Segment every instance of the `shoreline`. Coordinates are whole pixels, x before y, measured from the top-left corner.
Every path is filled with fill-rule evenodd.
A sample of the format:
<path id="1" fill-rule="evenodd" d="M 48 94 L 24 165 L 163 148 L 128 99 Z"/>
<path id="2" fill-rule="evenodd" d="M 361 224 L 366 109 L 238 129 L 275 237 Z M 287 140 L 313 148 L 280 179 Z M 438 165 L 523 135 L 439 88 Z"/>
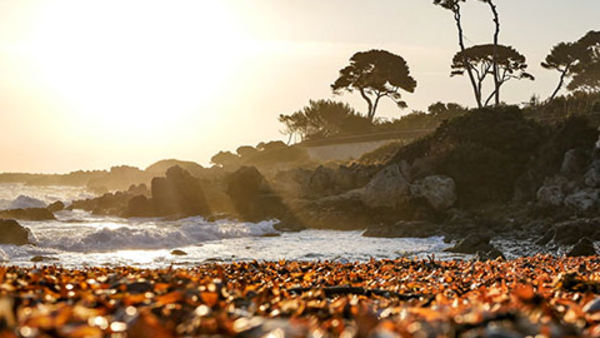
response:
<path id="1" fill-rule="evenodd" d="M 0 266 L 0 334 L 30 336 L 102 337 L 112 335 L 134 337 L 168 337 L 218 334 L 257 337 L 269 334 L 280 336 L 367 336 L 371 334 L 390 336 L 439 335 L 461 337 L 492 335 L 506 337 L 540 334 L 549 337 L 576 336 L 594 336 L 600 334 L 600 256 L 558 258 L 547 255 L 533 257 L 482 262 L 421 259 L 374 260 L 357 264 L 288 261 L 270 262 L 237 262 L 229 264 L 205 264 L 190 268 L 141 269 L 135 267 L 68 269 L 52 266 L 29 268 Z"/>

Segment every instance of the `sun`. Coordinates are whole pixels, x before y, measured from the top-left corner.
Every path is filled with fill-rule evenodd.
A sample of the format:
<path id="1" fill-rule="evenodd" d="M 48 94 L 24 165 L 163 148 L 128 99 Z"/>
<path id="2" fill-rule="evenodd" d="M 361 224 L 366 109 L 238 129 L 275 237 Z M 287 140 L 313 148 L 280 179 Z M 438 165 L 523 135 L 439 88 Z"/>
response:
<path id="1" fill-rule="evenodd" d="M 227 82 L 236 61 L 237 29 L 227 4 L 221 1 L 157 2 L 105 1 L 101 2 L 81 1 L 46 2 L 40 10 L 31 45 L 32 58 L 38 66 L 41 79 L 68 105 L 72 118 L 99 128 L 130 128 L 133 124 L 142 133 L 165 127 L 208 109 Z"/>

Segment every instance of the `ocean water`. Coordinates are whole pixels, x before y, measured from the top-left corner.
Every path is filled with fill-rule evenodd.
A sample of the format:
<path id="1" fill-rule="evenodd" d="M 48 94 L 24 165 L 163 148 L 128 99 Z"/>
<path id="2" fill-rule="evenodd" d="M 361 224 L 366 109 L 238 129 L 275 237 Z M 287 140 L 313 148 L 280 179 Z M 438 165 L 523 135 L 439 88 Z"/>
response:
<path id="1" fill-rule="evenodd" d="M 57 221 L 18 221 L 32 230 L 34 245 L 20 246 L 0 245 L 0 260 L 7 264 L 26 266 L 34 265 L 31 259 L 36 256 L 47 256 L 47 261 L 39 264 L 58 264 L 69 267 L 133 265 L 141 267 L 188 266 L 209 262 L 223 262 L 256 260 L 327 260 L 347 262 L 364 261 L 371 259 L 392 259 L 404 256 L 426 257 L 432 254 L 441 259 L 469 258 L 463 255 L 450 254 L 441 252 L 448 246 L 441 237 L 422 239 L 403 238 L 399 239 L 383 239 L 362 237 L 362 231 L 307 230 L 293 233 L 280 233 L 273 227 L 277 220 L 249 223 L 232 220 L 207 221 L 201 217 L 194 217 L 178 220 L 170 220 L 142 218 L 126 219 L 96 216 L 79 210 L 71 211 L 56 212 Z M 34 187 L 17 184 L 0 184 L 0 210 L 12 207 L 40 207 L 59 200 L 68 204 L 71 200 L 93 196 L 81 188 L 67 187 Z M 182 256 L 170 254 L 174 249 L 183 250 L 187 254 Z"/>

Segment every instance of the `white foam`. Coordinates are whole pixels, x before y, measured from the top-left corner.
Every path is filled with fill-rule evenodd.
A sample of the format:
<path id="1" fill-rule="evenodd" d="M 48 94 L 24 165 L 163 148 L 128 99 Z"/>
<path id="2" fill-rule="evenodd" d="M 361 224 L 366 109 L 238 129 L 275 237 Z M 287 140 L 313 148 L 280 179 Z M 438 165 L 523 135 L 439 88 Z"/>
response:
<path id="1" fill-rule="evenodd" d="M 51 225 L 45 228 L 32 229 L 35 235 L 37 244 L 42 247 L 59 249 L 64 251 L 79 252 L 101 252 L 121 250 L 165 249 L 192 245 L 208 241 L 230 238 L 250 237 L 278 233 L 273 227 L 274 221 L 266 221 L 258 223 L 243 223 L 222 221 L 214 223 L 206 222 L 202 217 L 194 217 L 174 222 L 158 222 L 154 220 L 143 222 L 122 223 L 98 224 L 93 223 L 71 224 L 67 226 Z"/>
<path id="2" fill-rule="evenodd" d="M 31 197 L 23 195 L 19 195 L 18 197 L 9 203 L 7 209 L 14 209 L 37 208 L 44 208 L 47 206 L 45 202 L 41 200 Z"/>

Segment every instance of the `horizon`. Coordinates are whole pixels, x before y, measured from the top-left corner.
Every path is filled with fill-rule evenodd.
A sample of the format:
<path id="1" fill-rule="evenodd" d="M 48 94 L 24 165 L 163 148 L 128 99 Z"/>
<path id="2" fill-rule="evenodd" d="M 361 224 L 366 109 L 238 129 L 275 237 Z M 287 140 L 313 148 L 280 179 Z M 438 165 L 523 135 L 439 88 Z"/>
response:
<path id="1" fill-rule="evenodd" d="M 366 103 L 356 94 L 333 95 L 329 86 L 354 53 L 374 49 L 383 49 L 404 57 L 417 84 L 415 94 L 402 93 L 409 107 L 401 111 L 390 101 L 383 101 L 377 116 L 390 119 L 399 117 L 438 101 L 474 106 L 467 78 L 449 76 L 451 59 L 458 49 L 456 33 L 451 14 L 428 1 L 424 3 L 386 0 L 367 7 L 363 1 L 298 2 L 267 0 L 248 2 L 229 0 L 216 2 L 186 1 L 167 6 L 157 2 L 1 1 L 0 7 L 0 123 L 5 127 L 0 136 L 0 172 L 45 173 L 66 173 L 79 170 L 105 170 L 117 165 L 130 165 L 143 169 L 162 159 L 175 159 L 195 162 L 207 167 L 211 156 L 222 150 L 234 151 L 240 145 L 255 145 L 262 141 L 287 139 L 279 131 L 284 128 L 277 120 L 278 114 L 290 114 L 306 106 L 309 100 L 328 99 L 345 102 L 364 115 Z M 528 69 L 537 80 L 508 83 L 502 100 L 517 105 L 537 95 L 543 100 L 549 96 L 558 81 L 558 73 L 540 68 L 539 64 L 554 44 L 576 40 L 587 32 L 598 28 L 600 5 L 596 0 L 581 0 L 576 7 L 567 3 L 508 0 L 499 4 L 501 25 L 500 42 L 514 47 L 527 57 Z M 466 3 L 464 10 L 465 36 L 469 45 L 491 42 L 493 30 L 491 18 L 485 5 Z"/>

